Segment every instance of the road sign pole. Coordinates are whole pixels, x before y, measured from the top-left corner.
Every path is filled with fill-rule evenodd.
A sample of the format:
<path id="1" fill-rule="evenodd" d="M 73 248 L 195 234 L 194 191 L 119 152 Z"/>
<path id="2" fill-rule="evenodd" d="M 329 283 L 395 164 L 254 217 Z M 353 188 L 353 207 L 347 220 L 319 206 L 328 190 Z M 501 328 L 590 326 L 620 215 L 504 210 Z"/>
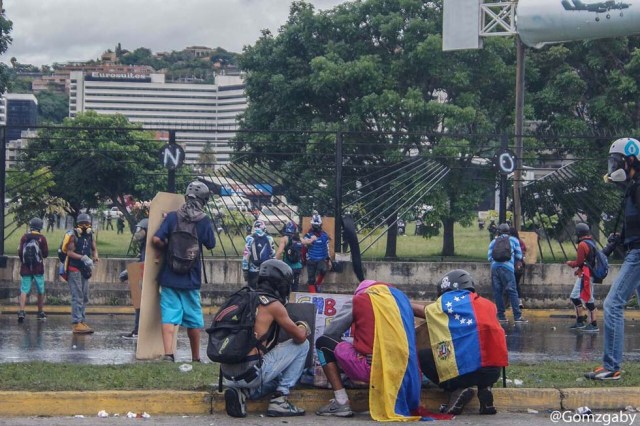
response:
<path id="1" fill-rule="evenodd" d="M 176 183 L 175 178 L 176 174 L 175 172 L 175 168 L 170 168 L 168 171 L 168 192 L 172 193 L 176 193 Z M 172 145 L 176 145 L 176 137 L 175 130 L 170 130 L 169 133 L 169 144 Z"/>

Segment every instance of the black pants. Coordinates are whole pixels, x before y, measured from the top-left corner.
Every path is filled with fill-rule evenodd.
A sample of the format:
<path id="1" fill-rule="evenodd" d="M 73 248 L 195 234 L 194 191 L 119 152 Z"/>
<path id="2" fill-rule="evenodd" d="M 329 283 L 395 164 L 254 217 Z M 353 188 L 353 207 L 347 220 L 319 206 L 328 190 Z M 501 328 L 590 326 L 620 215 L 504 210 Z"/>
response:
<path id="1" fill-rule="evenodd" d="M 333 338 L 326 335 L 322 335 L 316 340 L 315 344 L 320 364 L 323 366 L 327 364 L 332 362 L 336 363 L 335 353 L 334 355 L 335 348 L 341 340 L 340 339 L 336 340 Z"/>
<path id="2" fill-rule="evenodd" d="M 451 392 L 457 389 L 476 386 L 480 389 L 489 387 L 496 383 L 500 376 L 500 367 L 483 367 L 473 372 L 465 374 L 441 383 L 437 373 L 434 357 L 431 349 L 424 349 L 418 352 L 419 361 L 421 370 L 429 380 L 436 384 L 441 388 L 447 391 Z"/>

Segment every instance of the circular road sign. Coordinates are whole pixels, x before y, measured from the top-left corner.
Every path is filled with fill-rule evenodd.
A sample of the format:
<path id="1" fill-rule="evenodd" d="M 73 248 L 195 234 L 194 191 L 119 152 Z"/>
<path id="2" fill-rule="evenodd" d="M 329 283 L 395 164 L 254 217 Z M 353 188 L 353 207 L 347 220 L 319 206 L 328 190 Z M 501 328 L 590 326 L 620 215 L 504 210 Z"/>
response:
<path id="1" fill-rule="evenodd" d="M 510 174 L 515 170 L 516 166 L 516 158 L 512 151 L 504 149 L 497 152 L 494 156 L 493 161 L 494 165 L 500 173 L 505 174 Z"/>
<path id="2" fill-rule="evenodd" d="M 185 156 L 185 152 L 181 146 L 176 144 L 166 144 L 160 151 L 160 161 L 164 167 L 170 170 L 174 170 L 178 168 L 183 164 Z"/>

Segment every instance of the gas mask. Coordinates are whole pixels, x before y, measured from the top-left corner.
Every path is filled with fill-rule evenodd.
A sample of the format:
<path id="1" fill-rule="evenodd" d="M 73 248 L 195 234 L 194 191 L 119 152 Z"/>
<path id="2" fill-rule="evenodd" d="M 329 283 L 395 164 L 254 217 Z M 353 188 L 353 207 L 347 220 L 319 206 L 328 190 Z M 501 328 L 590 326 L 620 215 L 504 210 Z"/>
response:
<path id="1" fill-rule="evenodd" d="M 627 182 L 628 176 L 625 170 L 626 157 L 621 154 L 614 153 L 609 156 L 608 161 L 608 172 L 605 177 L 607 182 L 612 182 L 616 183 Z"/>
<path id="2" fill-rule="evenodd" d="M 89 235 L 92 233 L 92 229 L 90 224 L 89 224 L 82 223 L 77 225 L 76 230 L 77 234 L 81 235 L 84 234 Z"/>

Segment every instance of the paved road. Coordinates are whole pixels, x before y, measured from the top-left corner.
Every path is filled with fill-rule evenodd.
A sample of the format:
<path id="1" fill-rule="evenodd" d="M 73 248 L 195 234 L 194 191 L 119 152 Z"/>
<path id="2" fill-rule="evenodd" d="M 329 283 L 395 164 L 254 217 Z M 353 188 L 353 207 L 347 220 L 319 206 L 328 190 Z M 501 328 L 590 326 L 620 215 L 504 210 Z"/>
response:
<path id="1" fill-rule="evenodd" d="M 341 419 L 308 415 L 303 417 L 289 418 L 273 418 L 251 415 L 244 419 L 234 419 L 222 414 L 216 414 L 209 416 L 189 417 L 170 416 L 152 417 L 143 424 L 199 426 L 221 426 L 225 425 L 262 426 L 288 425 L 303 426 L 318 426 L 381 425 L 382 423 L 372 421 L 368 415 L 359 415 L 349 419 Z M 590 424 L 607 426 L 612 425 L 623 425 L 640 424 L 640 413 L 618 413 L 602 413 L 602 418 L 588 422 L 584 421 L 554 422 L 550 421 L 550 413 L 527 414 L 519 413 L 499 413 L 494 416 L 462 415 L 451 421 L 444 421 L 437 423 L 448 426 L 473 425 L 508 426 L 529 426 L 563 424 Z M 131 419 L 124 417 L 99 418 L 95 417 L 87 418 L 56 417 L 54 418 L 20 418 L 0 419 L 0 425 L 23 426 L 92 426 L 98 424 L 102 426 L 125 425 L 130 426 L 144 421 L 140 419 Z M 632 422 L 631 415 L 636 415 Z"/>
<path id="2" fill-rule="evenodd" d="M 89 315 L 87 321 L 96 331 L 94 335 L 79 336 L 71 334 L 70 315 L 50 314 L 46 322 L 37 321 L 34 315 L 29 315 L 23 324 L 18 324 L 16 314 L 0 314 L 0 362 L 46 361 L 51 362 L 67 362 L 93 364 L 123 364 L 135 362 L 136 341 L 122 339 L 120 335 L 131 330 L 133 322 L 133 315 L 115 315 L 101 314 Z M 572 320 L 568 318 L 530 317 L 530 323 L 516 326 L 512 323 L 505 326 L 510 362 L 540 362 L 548 360 L 564 360 L 594 362 L 600 360 L 602 352 L 602 332 L 593 334 L 572 331 L 567 328 Z M 625 345 L 625 361 L 640 361 L 640 322 L 629 318 L 626 322 Z M 190 354 L 188 340 L 185 332 L 181 330 L 179 334 L 177 356 L 177 361 L 190 361 Z M 207 335 L 204 331 L 201 335 L 201 358 L 206 359 L 206 341 Z M 207 326 L 211 319 L 205 318 Z"/>

